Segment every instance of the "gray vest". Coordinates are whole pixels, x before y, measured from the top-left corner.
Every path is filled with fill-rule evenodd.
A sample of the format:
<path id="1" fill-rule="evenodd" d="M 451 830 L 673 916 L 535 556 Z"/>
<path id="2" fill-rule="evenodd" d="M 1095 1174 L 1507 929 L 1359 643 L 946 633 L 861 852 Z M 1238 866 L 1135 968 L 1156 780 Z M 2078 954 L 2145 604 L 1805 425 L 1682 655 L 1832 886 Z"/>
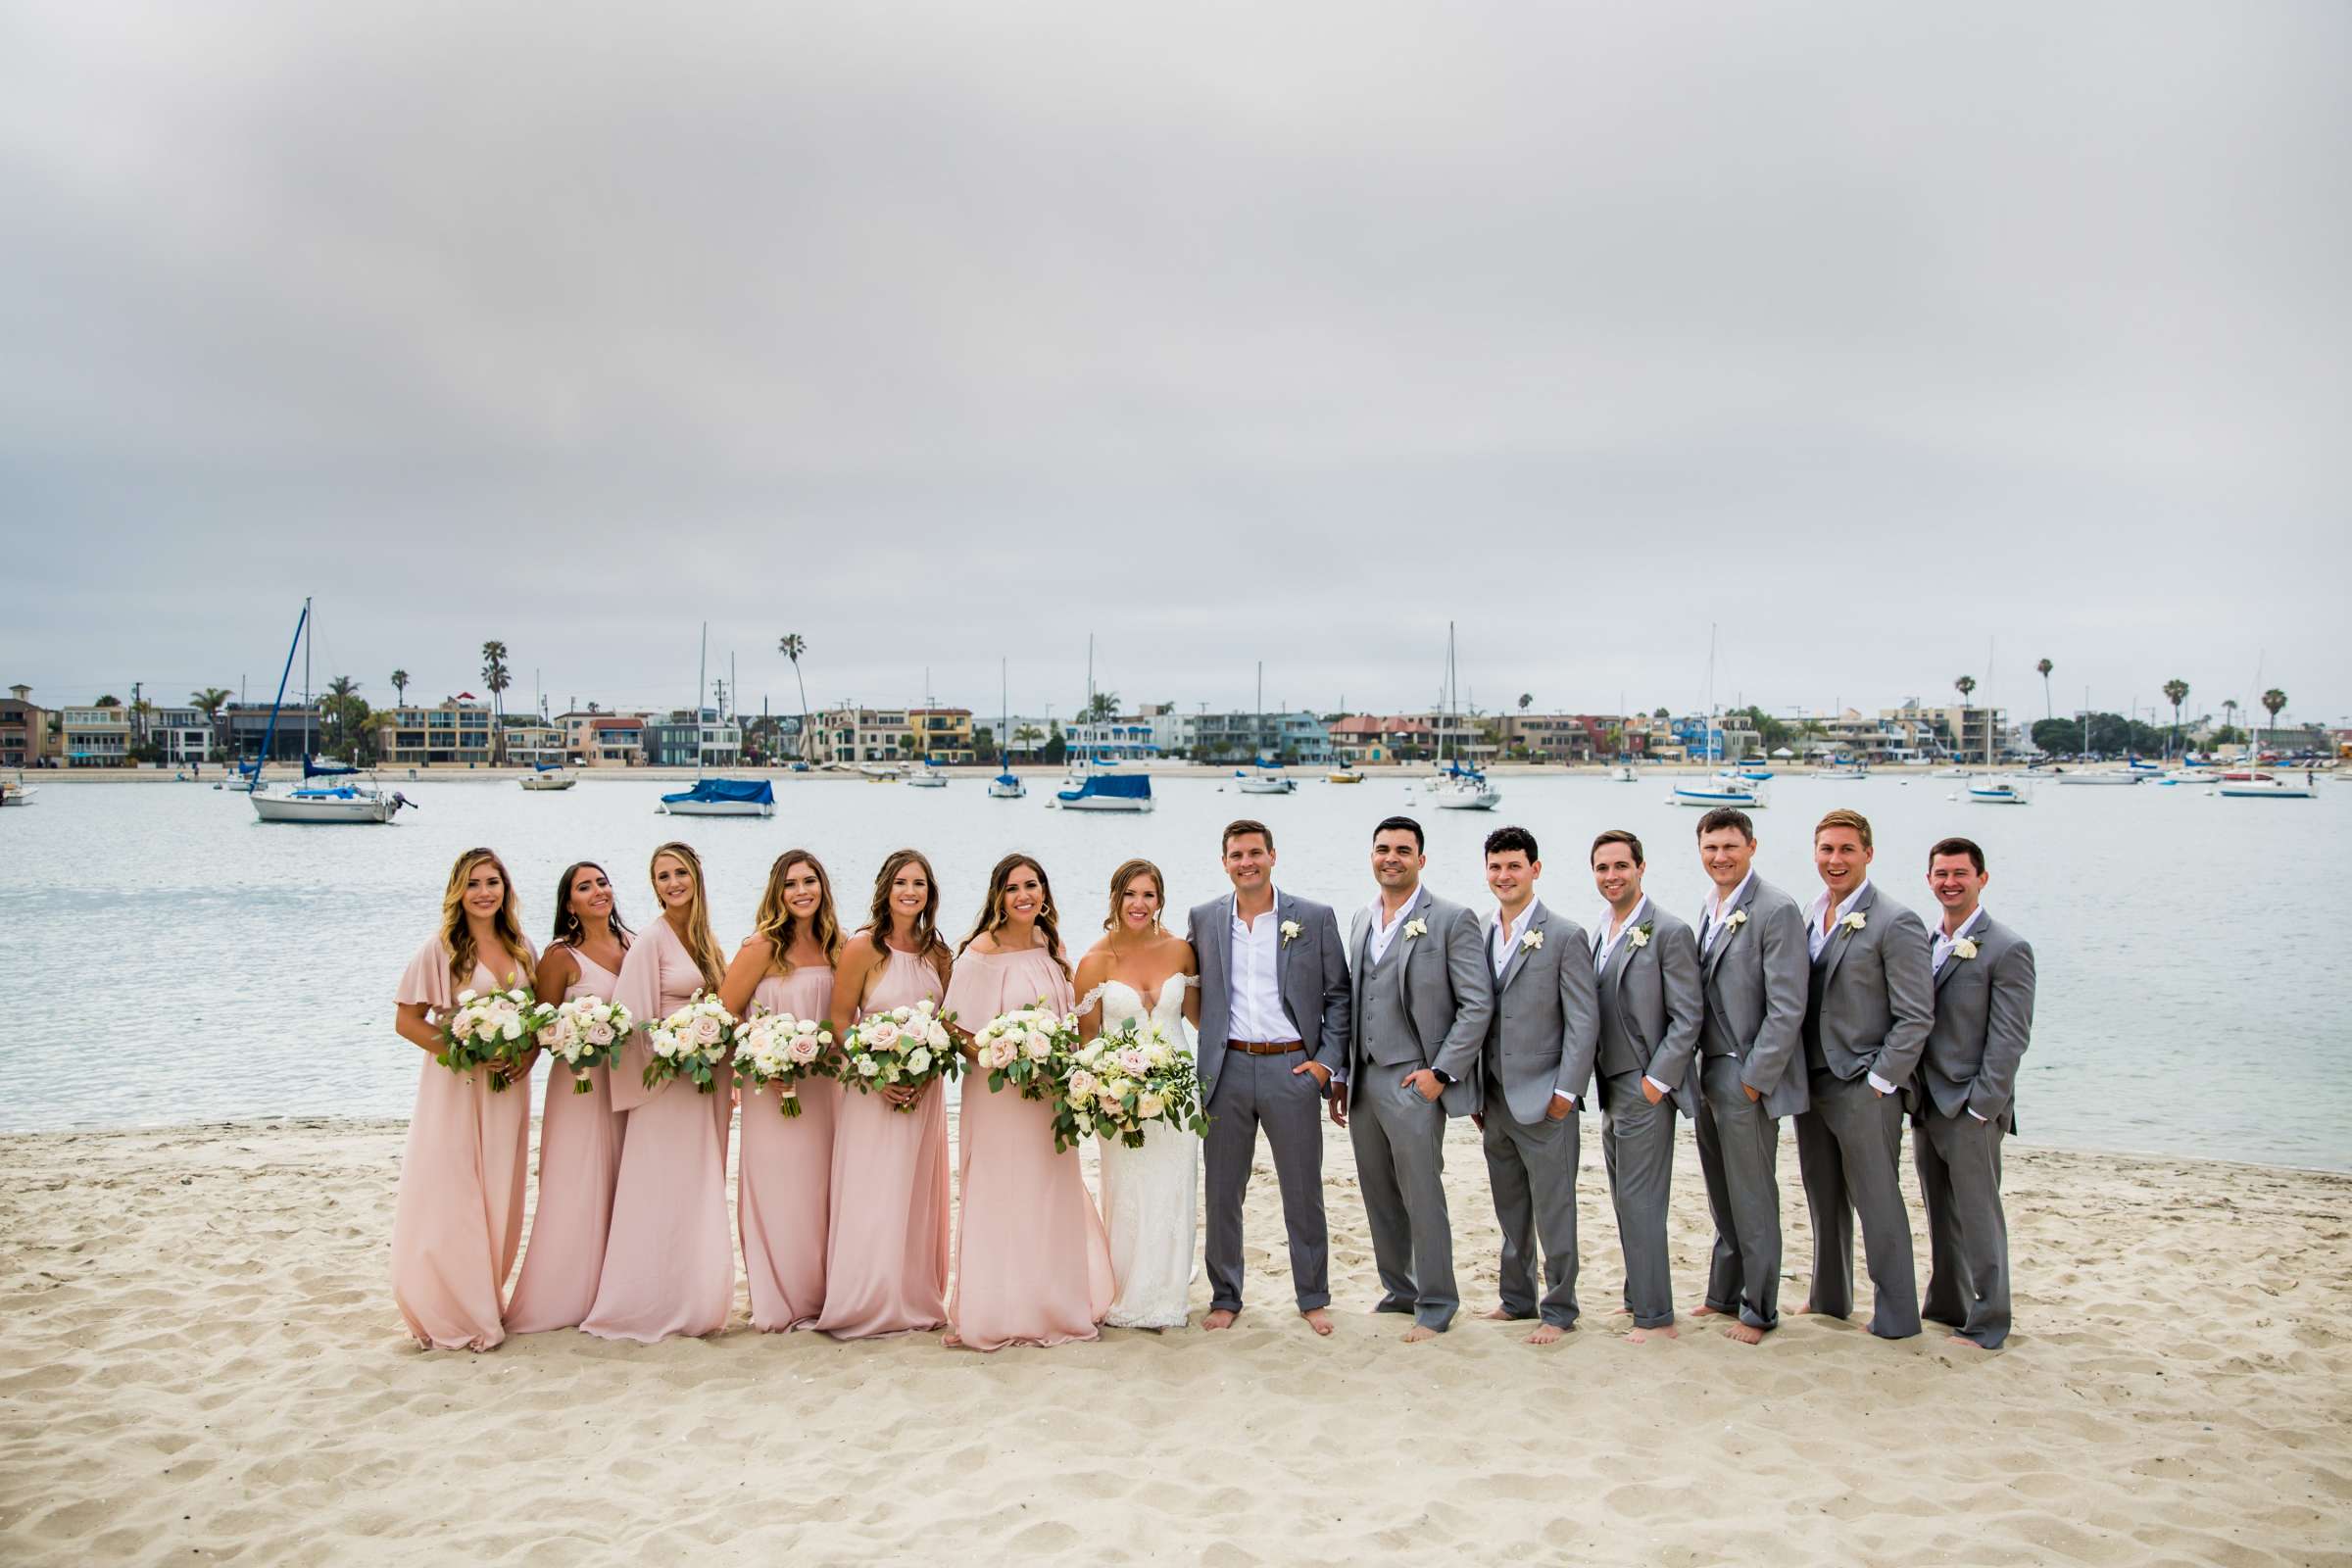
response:
<path id="1" fill-rule="evenodd" d="M 1618 1004 L 1614 968 L 1631 960 L 1631 953 L 1612 954 L 1612 971 L 1602 972 L 1598 981 L 1600 1025 L 1598 1058 L 1599 1071 L 1605 1076 L 1644 1070 L 1646 1062 L 1625 1023 Z"/>
<path id="2" fill-rule="evenodd" d="M 1399 930 L 1383 957 L 1373 960 L 1367 943 L 1367 970 L 1362 987 L 1363 1015 L 1361 1031 L 1367 1058 L 1377 1065 L 1421 1064 L 1422 1056 L 1403 1004 L 1402 988 L 1403 956 L 1407 940 Z"/>

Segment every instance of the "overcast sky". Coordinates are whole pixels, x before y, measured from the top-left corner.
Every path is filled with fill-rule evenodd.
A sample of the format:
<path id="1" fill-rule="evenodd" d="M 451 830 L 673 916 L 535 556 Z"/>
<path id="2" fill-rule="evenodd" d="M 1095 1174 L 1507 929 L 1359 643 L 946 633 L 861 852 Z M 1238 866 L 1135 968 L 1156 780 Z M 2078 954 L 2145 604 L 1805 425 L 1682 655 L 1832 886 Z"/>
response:
<path id="1" fill-rule="evenodd" d="M 354 673 L 370 699 L 478 689 L 478 643 L 504 637 L 526 696 L 683 706 L 704 618 L 751 703 L 799 704 L 775 638 L 802 632 L 812 701 L 940 699 L 994 710 L 1002 657 L 1016 710 L 1076 703 L 1094 631 L 1100 681 L 1124 697 L 1248 708 L 1261 658 L 1268 705 L 1398 709 L 1432 702 L 1456 619 L 1466 701 L 1597 710 L 1704 701 L 1709 622 L 1721 623 L 1717 696 L 1786 709 L 1940 699 L 1965 671 L 2017 710 L 2042 708 L 2035 659 L 2055 660 L 2055 706 L 2120 708 L 2182 676 L 2194 710 L 2282 685 L 2294 715 L 2336 722 L 2352 703 L 2345 604 L 2352 496 L 2352 9 L 2340 1 L 2103 5 L 1032 5 L 0 3 L 0 674 L 49 703 L 245 681 L 266 699 L 303 595 L 318 596 L 318 675 Z"/>

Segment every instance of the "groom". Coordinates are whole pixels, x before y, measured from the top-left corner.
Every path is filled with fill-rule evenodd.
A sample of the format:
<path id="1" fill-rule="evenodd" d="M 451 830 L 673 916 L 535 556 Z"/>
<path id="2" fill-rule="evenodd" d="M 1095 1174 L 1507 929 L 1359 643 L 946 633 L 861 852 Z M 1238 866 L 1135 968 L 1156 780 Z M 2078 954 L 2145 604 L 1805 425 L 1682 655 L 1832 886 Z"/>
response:
<path id="1" fill-rule="evenodd" d="M 1270 1146 L 1282 1201 L 1298 1306 L 1316 1335 L 1329 1336 L 1328 1239 L 1323 1202 L 1321 1110 L 1327 1087 L 1348 1051 L 1350 1000 L 1346 962 L 1334 912 L 1326 906 L 1277 892 L 1272 879 L 1276 859 L 1272 833 L 1263 823 L 1243 818 L 1224 829 L 1221 860 L 1235 892 L 1192 909 L 1188 933 L 1200 970 L 1199 1074 L 1209 1122 L 1204 1151 L 1206 1208 L 1205 1257 L 1212 1298 L 1204 1329 L 1229 1328 L 1242 1308 L 1244 1200 L 1262 1123 Z"/>

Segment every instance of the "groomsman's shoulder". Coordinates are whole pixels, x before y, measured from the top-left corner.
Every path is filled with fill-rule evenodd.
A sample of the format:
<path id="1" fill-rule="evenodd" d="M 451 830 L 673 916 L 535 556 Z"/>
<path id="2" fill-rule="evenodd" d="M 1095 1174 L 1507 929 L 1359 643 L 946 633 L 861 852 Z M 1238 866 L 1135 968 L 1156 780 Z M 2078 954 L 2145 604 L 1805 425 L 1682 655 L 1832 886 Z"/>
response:
<path id="1" fill-rule="evenodd" d="M 1644 916 L 1644 920 L 1654 920 L 1659 938 L 1674 938 L 1686 935 L 1694 935 L 1689 923 L 1653 901 Z"/>
<path id="2" fill-rule="evenodd" d="M 1555 934 L 1557 940 L 1590 943 L 1588 928 L 1566 911 L 1544 904 L 1544 908 L 1547 917 L 1547 922 Z"/>
<path id="3" fill-rule="evenodd" d="M 1926 934 L 1926 923 L 1918 913 L 1905 904 L 1893 898 L 1874 883 L 1873 887 L 1876 894 L 1874 912 L 1880 921 L 1890 928 L 1909 931 L 1914 929 L 1924 938 Z"/>
<path id="4" fill-rule="evenodd" d="M 1784 906 L 1796 912 L 1802 919 L 1803 906 L 1793 895 L 1758 875 L 1753 879 L 1752 904 L 1760 910 L 1776 910 Z"/>

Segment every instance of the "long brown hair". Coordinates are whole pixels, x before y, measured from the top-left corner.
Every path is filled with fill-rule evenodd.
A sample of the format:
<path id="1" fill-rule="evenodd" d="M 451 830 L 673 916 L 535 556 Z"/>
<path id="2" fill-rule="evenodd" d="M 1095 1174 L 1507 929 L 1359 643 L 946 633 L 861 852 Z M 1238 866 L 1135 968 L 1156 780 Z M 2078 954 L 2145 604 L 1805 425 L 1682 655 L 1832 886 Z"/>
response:
<path id="1" fill-rule="evenodd" d="M 1017 852 L 1004 857 L 992 871 L 983 909 L 972 930 L 956 950 L 957 957 L 982 935 L 996 932 L 1010 923 L 1004 883 L 1014 871 L 1024 866 L 1036 872 L 1043 901 L 1035 923 L 1046 939 L 1046 950 L 1067 977 L 1070 970 L 1057 930 L 1057 912 L 1047 872 L 1033 857 Z"/>
<path id="2" fill-rule="evenodd" d="M 476 868 L 485 863 L 495 868 L 505 889 L 503 902 L 492 922 L 498 940 L 517 966 L 518 974 L 502 984 L 526 984 L 535 964 L 530 946 L 523 933 L 518 892 L 501 858 L 490 848 L 478 847 L 460 853 L 446 885 L 441 921 L 441 940 L 450 953 L 452 979 L 458 989 L 470 989 L 477 960 L 471 929 L 464 903 L 465 888 Z"/>
<path id="3" fill-rule="evenodd" d="M 811 852 L 792 848 L 774 860 L 759 905 L 753 936 L 768 938 L 773 947 L 772 971 L 779 975 L 790 975 L 792 967 L 788 956 L 798 934 L 799 920 L 785 904 L 784 881 L 793 867 L 806 864 L 814 874 L 821 890 L 817 909 L 808 923 L 809 933 L 822 950 L 829 965 L 838 960 L 843 945 L 829 877 L 823 865 Z"/>
<path id="4" fill-rule="evenodd" d="M 1130 884 L 1139 877 L 1148 875 L 1152 879 L 1164 911 L 1166 901 L 1164 879 L 1158 867 L 1151 860 L 1139 858 L 1124 861 L 1111 873 L 1108 908 L 1102 928 L 1106 932 L 1112 932 L 1119 927 L 1121 902 Z"/>
<path id="5" fill-rule="evenodd" d="M 715 993 L 725 973 L 709 918 L 706 883 L 700 858 L 688 844 L 672 841 L 657 848 L 649 861 L 649 881 L 661 858 L 666 856 L 678 860 L 692 875 L 695 890 L 687 910 L 686 929 L 680 937 L 709 990 Z"/>
<path id="6" fill-rule="evenodd" d="M 596 869 L 610 881 L 610 875 L 600 863 L 582 860 L 566 867 L 559 883 L 552 936 L 554 943 L 576 948 L 585 938 L 584 923 L 570 906 L 571 884 L 584 869 Z M 611 929 L 624 951 L 629 947 L 632 934 L 622 918 L 616 898 L 609 918 Z"/>
<path id="7" fill-rule="evenodd" d="M 894 922 L 889 896 L 895 878 L 908 865 L 919 866 L 927 880 L 927 903 L 915 921 L 918 956 L 933 966 L 945 987 L 952 971 L 953 958 L 947 945 L 936 929 L 940 898 L 939 881 L 929 859 L 918 851 L 906 847 L 888 856 L 876 876 L 865 932 L 870 933 L 877 948 L 886 954 Z M 878 964 L 872 974 L 880 973 Z"/>

